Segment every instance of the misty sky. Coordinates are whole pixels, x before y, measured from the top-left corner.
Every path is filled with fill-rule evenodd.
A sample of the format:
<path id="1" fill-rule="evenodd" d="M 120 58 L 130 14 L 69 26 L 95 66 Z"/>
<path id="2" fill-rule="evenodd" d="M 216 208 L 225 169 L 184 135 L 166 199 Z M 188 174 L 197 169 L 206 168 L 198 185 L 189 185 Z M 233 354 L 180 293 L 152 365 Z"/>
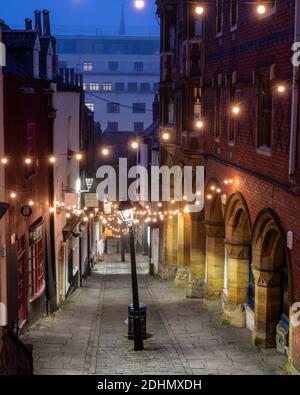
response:
<path id="1" fill-rule="evenodd" d="M 158 24 L 155 15 L 155 0 L 145 0 L 146 6 L 143 10 L 137 10 L 133 5 L 135 0 L 0 0 L 0 18 L 13 27 L 22 27 L 25 18 L 30 17 L 33 19 L 33 13 L 35 9 L 48 9 L 51 13 L 51 21 L 52 25 L 67 26 L 69 31 L 72 32 L 71 26 L 90 25 L 119 26 L 121 5 L 124 1 L 126 18 L 126 24 L 130 27 L 149 26 L 158 28 Z"/>

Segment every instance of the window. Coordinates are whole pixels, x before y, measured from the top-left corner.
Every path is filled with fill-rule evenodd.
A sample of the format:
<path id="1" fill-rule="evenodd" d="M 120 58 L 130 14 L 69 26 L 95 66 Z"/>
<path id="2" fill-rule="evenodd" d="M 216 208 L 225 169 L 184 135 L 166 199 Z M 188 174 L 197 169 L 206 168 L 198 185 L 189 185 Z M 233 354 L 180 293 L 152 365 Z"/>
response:
<path id="1" fill-rule="evenodd" d="M 100 87 L 100 84 L 99 83 L 91 82 L 89 86 L 91 91 L 99 91 Z"/>
<path id="2" fill-rule="evenodd" d="M 134 122 L 134 131 L 139 133 L 144 131 L 144 123 L 142 122 Z"/>
<path id="3" fill-rule="evenodd" d="M 141 83 L 141 91 L 144 92 L 150 92 L 150 83 Z"/>
<path id="4" fill-rule="evenodd" d="M 117 62 L 112 62 L 114 61 L 110 62 L 109 63 L 109 71 L 114 72 L 118 71 L 119 65 L 119 63 Z"/>
<path id="5" fill-rule="evenodd" d="M 109 102 L 111 103 L 107 103 L 107 113 L 120 113 L 120 105 L 119 103 L 115 103 Z"/>
<path id="6" fill-rule="evenodd" d="M 124 92 L 125 90 L 125 84 L 122 82 L 119 82 L 115 83 L 115 88 L 116 92 Z"/>
<path id="7" fill-rule="evenodd" d="M 231 0 L 231 14 L 230 19 L 231 25 L 231 29 L 233 29 L 237 27 L 238 11 L 238 0 Z"/>
<path id="8" fill-rule="evenodd" d="M 93 69 L 93 63 L 91 62 L 84 62 L 84 71 L 92 71 Z"/>
<path id="9" fill-rule="evenodd" d="M 229 143 L 233 143 L 235 139 L 235 118 L 231 110 L 235 102 L 235 88 L 233 83 L 233 79 L 232 75 L 228 75 L 229 99 L 229 106 L 228 125 L 228 139 Z"/>
<path id="10" fill-rule="evenodd" d="M 29 283 L 30 297 L 30 301 L 32 301 L 39 297 L 45 288 L 44 267 L 44 254 L 43 239 L 41 239 L 29 248 Z"/>
<path id="11" fill-rule="evenodd" d="M 128 91 L 131 92 L 136 92 L 138 89 L 137 83 L 128 83 Z"/>
<path id="12" fill-rule="evenodd" d="M 83 86 L 82 84 L 83 90 L 86 90 L 87 86 L 86 82 L 83 82 Z"/>
<path id="13" fill-rule="evenodd" d="M 103 91 L 107 92 L 112 91 L 112 83 L 103 83 L 102 86 L 102 91 Z"/>
<path id="14" fill-rule="evenodd" d="M 223 0 L 216 0 L 216 5 L 217 9 L 216 12 L 216 25 L 217 35 L 219 35 L 222 33 L 223 21 Z"/>
<path id="15" fill-rule="evenodd" d="M 145 113 L 146 109 L 145 103 L 133 103 L 133 113 Z"/>
<path id="16" fill-rule="evenodd" d="M 257 76 L 258 90 L 258 123 L 257 146 L 260 148 L 271 148 L 272 119 L 272 113 L 273 109 L 272 100 L 272 88 L 270 78 L 270 69 L 266 69 L 258 72 Z"/>
<path id="17" fill-rule="evenodd" d="M 119 128 L 118 122 L 108 122 L 108 131 L 113 132 L 118 132 Z"/>
<path id="18" fill-rule="evenodd" d="M 144 63 L 142 62 L 135 62 L 134 64 L 134 68 L 135 72 L 143 72 L 144 68 Z"/>
<path id="19" fill-rule="evenodd" d="M 87 103 L 85 104 L 88 109 L 93 112 L 95 111 L 95 107 L 94 103 Z"/>
<path id="20" fill-rule="evenodd" d="M 219 139 L 221 134 L 221 88 L 219 82 L 219 78 L 217 77 L 214 78 L 215 92 L 215 123 L 214 127 L 215 137 L 217 139 Z"/>
<path id="21" fill-rule="evenodd" d="M 174 123 L 174 103 L 173 99 L 170 99 L 170 100 L 168 104 L 168 123 L 169 125 L 173 125 Z"/>

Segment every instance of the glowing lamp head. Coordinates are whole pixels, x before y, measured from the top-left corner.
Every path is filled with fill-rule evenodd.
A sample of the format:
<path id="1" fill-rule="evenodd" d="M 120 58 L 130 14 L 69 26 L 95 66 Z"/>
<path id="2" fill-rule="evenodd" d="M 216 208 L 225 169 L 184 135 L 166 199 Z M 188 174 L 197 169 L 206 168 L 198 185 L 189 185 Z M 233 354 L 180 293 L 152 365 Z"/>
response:
<path id="1" fill-rule="evenodd" d="M 31 200 L 30 199 L 29 203 L 28 203 L 30 207 L 33 207 L 34 206 L 34 202 Z"/>
<path id="2" fill-rule="evenodd" d="M 66 217 L 67 219 L 71 218 L 71 214 L 70 213 L 66 213 Z"/>
<path id="3" fill-rule="evenodd" d="M 285 86 L 284 85 L 281 85 L 277 86 L 277 92 L 282 94 L 283 93 L 285 92 Z"/>
<path id="4" fill-rule="evenodd" d="M 104 156 L 108 156 L 109 152 L 110 151 L 106 148 L 102 149 L 102 155 Z"/>
<path id="5" fill-rule="evenodd" d="M 29 165 L 33 162 L 32 161 L 31 158 L 26 158 L 25 161 L 26 164 Z"/>
<path id="6" fill-rule="evenodd" d="M 168 132 L 164 132 L 162 135 L 162 139 L 165 141 L 166 141 L 170 139 L 170 134 Z"/>
<path id="7" fill-rule="evenodd" d="M 203 15 L 204 13 L 204 7 L 200 5 L 198 5 L 197 7 L 196 5 L 195 12 L 197 15 Z"/>
<path id="8" fill-rule="evenodd" d="M 258 14 L 260 15 L 264 15 L 266 12 L 266 6 L 262 4 L 258 4 L 257 9 L 256 9 Z"/>
<path id="9" fill-rule="evenodd" d="M 77 153 L 76 155 L 76 159 L 79 161 L 82 160 L 83 157 L 81 153 Z"/>
<path id="10" fill-rule="evenodd" d="M 10 195 L 11 198 L 13 199 L 17 198 L 15 197 L 17 196 L 15 192 L 12 192 Z"/>
<path id="11" fill-rule="evenodd" d="M 56 158 L 54 157 L 50 157 L 49 160 L 50 163 L 53 164 L 56 162 Z"/>
<path id="12" fill-rule="evenodd" d="M 232 112 L 234 115 L 238 115 L 240 112 L 240 107 L 236 105 L 232 107 Z"/>
<path id="13" fill-rule="evenodd" d="M 196 122 L 196 126 L 198 129 L 202 129 L 204 125 L 203 121 L 200 120 Z"/>
<path id="14" fill-rule="evenodd" d="M 139 10 L 144 8 L 145 7 L 145 3 L 144 0 L 135 0 L 135 4 L 134 2 L 135 8 L 139 9 Z"/>
<path id="15" fill-rule="evenodd" d="M 131 147 L 133 149 L 137 149 L 139 145 L 138 144 L 137 142 L 132 142 Z"/>
<path id="16" fill-rule="evenodd" d="M 8 163 L 8 159 L 4 157 L 4 158 L 1 159 L 1 163 L 5 165 Z"/>

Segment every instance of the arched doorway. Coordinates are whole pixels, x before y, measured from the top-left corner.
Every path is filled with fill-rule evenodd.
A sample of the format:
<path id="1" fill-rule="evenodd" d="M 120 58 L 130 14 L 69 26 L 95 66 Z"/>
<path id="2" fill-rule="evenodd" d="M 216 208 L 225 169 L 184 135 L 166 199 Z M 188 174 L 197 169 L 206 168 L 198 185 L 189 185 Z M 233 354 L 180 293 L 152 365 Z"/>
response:
<path id="1" fill-rule="evenodd" d="M 223 207 L 220 193 L 216 192 L 220 190 L 218 181 L 211 179 L 206 188 L 205 217 L 206 239 L 206 273 L 205 273 L 207 293 L 207 297 L 220 297 L 222 293 L 224 284 L 224 262 L 225 252 L 224 244 L 225 232 Z"/>
<path id="2" fill-rule="evenodd" d="M 253 337 L 255 345 L 268 348 L 272 348 L 277 347 L 282 352 L 287 352 L 288 344 L 289 322 L 290 292 L 290 287 L 291 281 L 289 273 L 290 261 L 289 253 L 286 247 L 286 238 L 279 219 L 272 209 L 267 209 L 260 213 L 255 223 L 253 231 L 253 272 L 255 283 L 255 325 Z"/>
<path id="3" fill-rule="evenodd" d="M 225 232 L 226 236 L 225 243 L 226 253 L 224 283 L 224 312 L 223 317 L 224 321 L 234 326 L 243 327 L 246 325 L 246 304 L 249 299 L 252 284 L 251 269 L 251 222 L 247 204 L 241 193 L 236 193 L 229 198 L 226 208 L 225 215 Z"/>

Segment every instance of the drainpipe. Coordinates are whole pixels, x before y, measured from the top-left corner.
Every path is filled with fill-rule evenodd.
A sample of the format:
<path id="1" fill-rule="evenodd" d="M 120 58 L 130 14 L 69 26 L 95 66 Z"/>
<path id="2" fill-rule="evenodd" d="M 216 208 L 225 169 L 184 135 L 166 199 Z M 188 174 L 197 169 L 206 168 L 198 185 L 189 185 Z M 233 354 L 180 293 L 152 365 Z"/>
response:
<path id="1" fill-rule="evenodd" d="M 292 93 L 291 130 L 290 147 L 289 170 L 289 176 L 291 181 L 293 181 L 296 169 L 297 140 L 298 124 L 299 97 L 298 69 L 298 67 L 293 67 L 293 80 Z M 295 11 L 294 34 L 294 42 L 300 42 L 300 0 L 295 0 Z"/>

